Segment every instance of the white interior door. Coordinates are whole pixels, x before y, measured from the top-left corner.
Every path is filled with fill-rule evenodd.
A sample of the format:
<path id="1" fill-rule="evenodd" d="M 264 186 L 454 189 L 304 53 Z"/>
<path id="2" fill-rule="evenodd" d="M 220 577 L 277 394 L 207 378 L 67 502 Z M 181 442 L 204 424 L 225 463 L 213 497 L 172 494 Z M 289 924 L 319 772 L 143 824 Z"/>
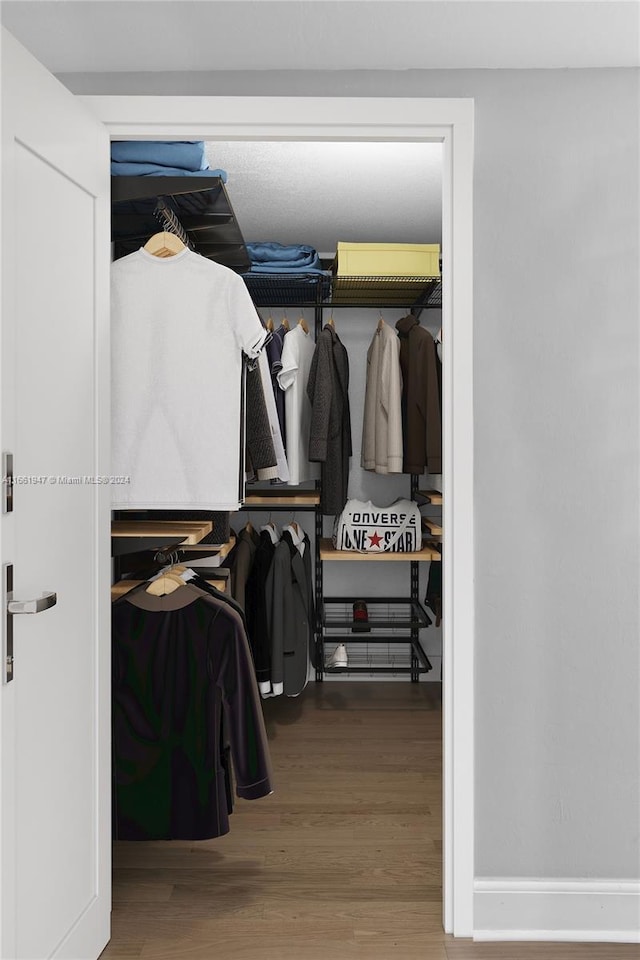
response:
<path id="1" fill-rule="evenodd" d="M 0 516 L 0 561 L 13 565 L 13 601 L 30 600 L 48 590 L 57 593 L 56 604 L 35 615 L 13 614 L 14 678 L 7 680 L 6 645 L 10 638 L 4 599 L 0 613 L 3 633 L 2 682 L 0 686 L 0 955 L 3 960 L 39 960 L 52 957 L 95 960 L 110 937 L 110 786 L 109 487 L 95 482 L 108 472 L 109 397 L 108 392 L 109 155 L 107 130 L 4 30 L 2 37 L 1 272 L 1 446 L 14 455 L 13 511 Z"/>

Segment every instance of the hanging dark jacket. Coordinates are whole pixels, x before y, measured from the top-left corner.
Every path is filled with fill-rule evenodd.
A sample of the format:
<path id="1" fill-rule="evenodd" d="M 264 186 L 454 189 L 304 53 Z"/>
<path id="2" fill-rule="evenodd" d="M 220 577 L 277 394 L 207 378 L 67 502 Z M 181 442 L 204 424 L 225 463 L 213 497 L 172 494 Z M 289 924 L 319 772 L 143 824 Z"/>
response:
<path id="1" fill-rule="evenodd" d="M 231 750 L 238 796 L 251 800 L 272 792 L 269 751 L 249 647 L 240 615 L 224 602 L 188 583 L 168 596 L 154 597 L 143 589 L 131 591 L 112 606 L 113 698 L 113 811 L 115 839 L 131 840 L 176 839 L 204 839 L 224 835 L 229 829 L 221 730 L 223 713 Z"/>
<path id="2" fill-rule="evenodd" d="M 273 559 L 275 547 L 268 533 L 262 530 L 259 537 L 259 542 L 254 556 L 253 563 L 245 588 L 245 606 L 247 621 L 247 631 L 255 665 L 256 676 L 261 693 L 270 688 L 270 659 L 271 641 L 266 611 L 266 598 L 265 589 L 266 581 Z"/>
<path id="3" fill-rule="evenodd" d="M 309 538 L 305 535 L 303 557 L 300 553 L 289 532 L 285 531 L 275 550 L 273 563 L 267 581 L 267 614 L 270 626 L 271 644 L 271 680 L 273 693 L 296 697 L 306 687 L 309 662 L 315 664 L 314 629 L 314 608 L 311 572 L 311 551 Z"/>
<path id="4" fill-rule="evenodd" d="M 273 335 L 266 347 L 276 408 L 283 443 L 286 453 L 286 429 L 285 394 L 278 382 L 278 375 L 282 368 L 282 354 L 285 336 L 288 331 L 281 323 L 278 328 L 273 331 Z"/>
<path id="5" fill-rule="evenodd" d="M 246 376 L 246 465 L 249 476 L 256 474 L 259 480 L 276 479 L 278 475 L 277 459 L 274 446 L 260 371 L 257 365 L 253 367 L 247 365 Z"/>
<path id="6" fill-rule="evenodd" d="M 441 435 L 441 419 L 436 349 L 432 335 L 420 325 L 416 317 L 410 314 L 396 322 L 400 345 L 400 362 L 403 380 L 402 398 L 403 440 L 403 472 L 421 475 L 426 469 L 429 474 L 440 474 L 442 470 Z"/>
<path id="7" fill-rule="evenodd" d="M 226 562 L 230 570 L 230 588 L 231 596 L 236 600 L 243 610 L 246 610 L 246 587 L 251 571 L 256 551 L 260 541 L 257 532 L 251 528 L 244 527 L 237 536 L 236 544 Z"/>
<path id="8" fill-rule="evenodd" d="M 352 453 L 350 413 L 348 390 L 349 382 L 349 366 L 347 352 L 332 326 L 327 324 L 318 336 L 310 370 L 307 392 L 312 405 L 309 446 L 309 461 L 321 463 L 321 511 L 327 515 L 338 515 L 346 504 L 349 472 L 349 459 Z"/>

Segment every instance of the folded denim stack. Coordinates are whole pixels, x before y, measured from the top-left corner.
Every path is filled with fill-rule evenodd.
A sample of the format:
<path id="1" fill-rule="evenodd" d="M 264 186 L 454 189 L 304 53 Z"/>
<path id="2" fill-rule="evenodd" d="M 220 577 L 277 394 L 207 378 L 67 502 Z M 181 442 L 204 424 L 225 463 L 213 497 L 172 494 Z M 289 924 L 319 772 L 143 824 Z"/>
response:
<path id="1" fill-rule="evenodd" d="M 303 244 L 284 245 L 274 241 L 246 243 L 246 248 L 251 261 L 250 274 L 289 274 L 293 275 L 310 274 L 330 275 L 330 272 L 322 269 L 320 259 L 317 252 L 313 247 Z"/>
<path id="2" fill-rule="evenodd" d="M 111 144 L 111 176 L 220 177 L 225 183 L 228 175 L 223 169 L 210 169 L 205 154 L 205 143 L 201 141 L 116 141 Z"/>

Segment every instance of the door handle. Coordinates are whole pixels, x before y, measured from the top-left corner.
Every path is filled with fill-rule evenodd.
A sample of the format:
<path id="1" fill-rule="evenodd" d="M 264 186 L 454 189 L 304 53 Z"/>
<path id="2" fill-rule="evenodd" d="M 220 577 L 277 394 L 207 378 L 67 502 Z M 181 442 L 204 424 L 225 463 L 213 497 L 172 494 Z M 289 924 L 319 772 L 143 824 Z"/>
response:
<path id="1" fill-rule="evenodd" d="M 13 600 L 8 600 L 7 605 L 7 613 L 11 615 L 22 614 L 32 614 L 41 612 L 57 604 L 57 594 L 54 592 L 44 592 L 41 596 L 35 599 L 23 601 Z"/>
<path id="2" fill-rule="evenodd" d="M 4 684 L 12 681 L 14 676 L 14 654 L 13 619 L 15 615 L 39 613 L 54 606 L 57 602 L 57 594 L 53 592 L 45 592 L 39 597 L 29 600 L 13 600 L 13 565 L 7 562 L 3 567 L 2 596 L 2 606 L 5 618 L 4 645 L 2 660 L 2 671 Z"/>

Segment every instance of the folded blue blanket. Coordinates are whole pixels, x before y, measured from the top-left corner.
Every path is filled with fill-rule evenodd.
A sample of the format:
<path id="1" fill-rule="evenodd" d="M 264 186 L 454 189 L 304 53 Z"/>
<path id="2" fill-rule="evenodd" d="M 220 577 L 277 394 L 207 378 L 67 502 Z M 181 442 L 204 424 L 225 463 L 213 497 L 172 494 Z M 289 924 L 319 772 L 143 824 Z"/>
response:
<path id="1" fill-rule="evenodd" d="M 145 163 L 111 162 L 111 176 L 157 176 L 180 177 L 220 177 L 225 184 L 227 180 L 227 172 L 220 169 L 213 170 L 209 169 L 193 171 L 153 164 Z"/>
<path id="2" fill-rule="evenodd" d="M 203 141 L 117 141 L 111 143 L 111 160 L 120 162 L 153 164 L 193 171 L 207 169 L 208 165 L 205 154 L 205 145 Z"/>
<path id="3" fill-rule="evenodd" d="M 325 274 L 330 275 L 330 271 L 326 271 L 319 267 L 313 267 L 297 266 L 284 262 L 279 263 L 261 264 L 251 261 L 251 265 L 250 272 L 254 274 L 290 274 L 294 275 L 299 274 Z"/>
<path id="4" fill-rule="evenodd" d="M 252 271 L 267 272 L 288 272 L 292 271 L 309 272 L 323 272 L 317 252 L 313 247 L 301 244 L 293 245 L 285 245 L 275 242 L 247 242 L 246 247 L 250 258 Z"/>
<path id="5" fill-rule="evenodd" d="M 242 273 L 243 278 L 258 278 L 263 277 L 267 274 L 291 277 L 296 284 L 304 285 L 305 283 L 312 284 L 317 284 L 319 276 L 324 278 L 322 284 L 322 288 L 329 287 L 332 276 L 331 271 L 317 270 L 309 270 L 305 271 L 281 269 L 277 270 L 257 270 L 252 266 L 250 270 Z"/>

